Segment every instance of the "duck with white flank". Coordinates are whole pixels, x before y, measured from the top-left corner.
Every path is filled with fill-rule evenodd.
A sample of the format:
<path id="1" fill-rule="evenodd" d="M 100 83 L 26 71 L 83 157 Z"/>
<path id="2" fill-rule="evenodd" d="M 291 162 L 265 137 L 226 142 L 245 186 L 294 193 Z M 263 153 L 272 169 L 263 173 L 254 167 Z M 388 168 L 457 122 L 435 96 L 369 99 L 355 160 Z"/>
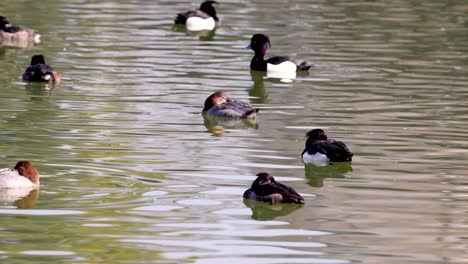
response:
<path id="1" fill-rule="evenodd" d="M 251 61 L 250 66 L 250 70 L 261 71 L 265 71 L 269 74 L 275 74 L 287 76 L 292 76 L 290 77 L 295 78 L 297 71 L 306 71 L 310 69 L 311 65 L 304 61 L 298 62 L 287 56 L 275 56 L 265 60 L 264 57 L 269 46 L 271 46 L 269 38 L 263 34 L 256 34 L 252 36 L 250 45 L 246 46 L 245 49 L 250 49 L 255 52 L 254 56 Z"/>
<path id="2" fill-rule="evenodd" d="M 37 171 L 34 166 L 30 162 L 26 161 L 19 161 L 13 169 L 9 168 L 0 169 L 0 189 L 27 188 L 35 188 L 39 187 L 39 175 Z"/>
<path id="3" fill-rule="evenodd" d="M 327 135 L 325 133 L 322 129 L 313 129 L 307 133 L 307 139 L 305 144 L 305 148 L 301 155 L 303 163 L 309 163 L 314 164 L 318 166 L 324 166 L 330 162 L 347 162 L 352 160 L 353 155 L 348 148 L 343 142 L 332 139 L 328 139 Z"/>
<path id="4" fill-rule="evenodd" d="M 31 29 L 20 27 L 15 25 L 11 25 L 9 19 L 3 16 L 0 16 L 0 41 L 17 42 L 32 41 L 30 42 L 39 43 L 40 41 L 40 34 L 35 31 Z"/>
<path id="5" fill-rule="evenodd" d="M 200 6 L 200 8 L 195 10 L 191 10 L 184 12 L 179 13 L 174 20 L 175 24 L 186 25 L 187 30 L 191 31 L 212 30 L 220 25 L 220 21 L 217 16 L 215 8 L 214 9 L 213 4 L 218 4 L 218 2 L 209 0 L 204 2 Z"/>

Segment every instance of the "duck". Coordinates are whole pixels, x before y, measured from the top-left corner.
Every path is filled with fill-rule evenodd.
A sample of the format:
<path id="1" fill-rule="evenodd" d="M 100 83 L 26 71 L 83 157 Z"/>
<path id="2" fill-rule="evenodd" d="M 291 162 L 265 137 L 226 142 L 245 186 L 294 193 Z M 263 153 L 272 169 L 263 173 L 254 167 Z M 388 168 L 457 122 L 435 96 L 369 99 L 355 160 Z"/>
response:
<path id="1" fill-rule="evenodd" d="M 304 204 L 304 198 L 299 194 L 292 188 L 290 187 L 275 181 L 274 177 L 270 173 L 262 172 L 256 175 L 257 177 L 252 184 L 251 188 L 245 191 L 242 198 L 252 200 L 268 202 L 273 203 L 289 203 Z"/>
<path id="2" fill-rule="evenodd" d="M 348 162 L 352 161 L 353 154 L 348 148 L 345 143 L 330 138 L 329 140 L 323 129 L 313 129 L 306 133 L 307 137 L 304 150 L 301 155 L 302 161 L 306 164 L 310 163 L 319 166 L 324 166 L 332 162 Z"/>
<path id="3" fill-rule="evenodd" d="M 36 44 L 40 42 L 40 34 L 37 32 L 31 29 L 20 27 L 15 25 L 11 25 L 7 17 L 0 16 L 0 39 L 10 42 L 15 42 L 30 41 L 36 43 Z"/>
<path id="4" fill-rule="evenodd" d="M 216 10 L 213 6 L 213 4 L 219 4 L 218 2 L 210 0 L 205 1 L 201 4 L 199 9 L 191 10 L 184 12 L 178 13 L 174 20 L 175 24 L 186 25 L 187 30 L 191 31 L 212 30 L 220 25 L 220 20 L 217 15 Z"/>
<path id="5" fill-rule="evenodd" d="M 0 169 L 0 188 L 3 189 L 28 188 L 38 188 L 40 183 L 39 180 L 39 175 L 37 171 L 31 162 L 27 161 L 18 161 L 13 169 L 9 168 Z"/>
<path id="6" fill-rule="evenodd" d="M 253 50 L 255 54 L 251 61 L 250 65 L 250 69 L 256 71 L 263 71 L 268 73 L 289 74 L 295 78 L 297 71 L 306 71 L 310 69 L 311 65 L 304 61 L 298 62 L 287 56 L 275 56 L 265 60 L 264 57 L 268 48 L 271 47 L 269 37 L 263 34 L 254 34 L 251 39 L 251 43 L 244 48 L 248 50 Z"/>
<path id="7" fill-rule="evenodd" d="M 211 95 L 205 100 L 204 107 L 202 111 L 202 115 L 212 116 L 234 118 L 247 118 L 252 119 L 256 118 L 256 113 L 260 110 L 251 106 L 248 103 L 232 99 L 225 94 L 225 93 L 221 91 L 217 91 Z"/>
<path id="8" fill-rule="evenodd" d="M 60 77 L 58 73 L 50 66 L 45 63 L 44 55 L 34 55 L 31 60 L 31 64 L 28 66 L 22 76 L 23 80 L 31 82 L 48 82 L 57 83 L 60 81 Z"/>

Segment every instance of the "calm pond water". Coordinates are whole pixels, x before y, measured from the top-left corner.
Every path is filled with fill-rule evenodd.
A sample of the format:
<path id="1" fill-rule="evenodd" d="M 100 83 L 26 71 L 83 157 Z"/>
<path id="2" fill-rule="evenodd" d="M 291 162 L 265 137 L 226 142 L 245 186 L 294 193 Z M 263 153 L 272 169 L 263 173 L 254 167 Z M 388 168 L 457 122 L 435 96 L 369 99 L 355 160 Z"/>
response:
<path id="1" fill-rule="evenodd" d="M 9 17 L 12 22 L 39 30 L 42 35 L 40 45 L 29 48 L 0 47 L 0 167 L 12 166 L 20 158 L 33 162 L 41 175 L 41 188 L 20 201 L 0 202 L 0 261 L 7 263 L 415 263 L 468 263 L 468 174 L 466 169 L 468 156 L 468 5 L 466 1 L 386 1 L 312 0 L 284 1 L 222 1 L 218 8 L 223 26 L 210 34 L 199 35 L 172 28 L 174 14 L 201 3 L 185 1 L 103 1 L 79 0 L 25 1 L 3 0 L 0 4 L 0 14 Z M 311 71 L 288 83 L 251 73 L 248 68 L 253 52 L 242 50 L 253 33 L 267 33 L 273 43 L 268 55 L 293 55 L 314 63 Z M 330 137 L 344 140 L 355 154 L 352 164 L 337 164 L 324 167 L 304 166 L 299 157 L 308 130 L 317 127 L 325 129 Z M 200 113 L 205 97 L 220 89 L 261 109 L 256 123 L 236 122 L 219 123 L 203 119 Z M 241 195 L 260 171 L 267 171 L 305 195 L 305 206 L 244 202 Z M 48 63 L 62 74 L 62 83 L 57 87 L 21 82 L 21 75 L 33 54 L 44 54 Z"/>

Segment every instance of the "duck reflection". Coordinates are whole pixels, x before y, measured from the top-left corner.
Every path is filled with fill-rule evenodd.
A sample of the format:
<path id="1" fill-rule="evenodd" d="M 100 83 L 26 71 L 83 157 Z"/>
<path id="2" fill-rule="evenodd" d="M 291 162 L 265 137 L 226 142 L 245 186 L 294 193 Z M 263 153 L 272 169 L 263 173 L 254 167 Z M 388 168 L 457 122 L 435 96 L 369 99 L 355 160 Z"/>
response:
<path id="1" fill-rule="evenodd" d="M 39 197 L 39 189 L 17 188 L 11 189 L 2 189 L 0 193 L 0 202 L 2 205 L 2 207 L 10 207 L 12 205 L 19 209 L 30 209 L 35 208 L 35 204 Z"/>
<path id="2" fill-rule="evenodd" d="M 212 41 L 214 38 L 216 34 L 216 28 L 212 30 L 211 30 L 190 31 L 186 29 L 185 25 L 179 25 L 175 24 L 173 28 L 176 32 L 182 32 L 189 36 L 193 36 L 198 37 L 199 40 L 202 41 Z"/>
<path id="3" fill-rule="evenodd" d="M 308 180 L 308 184 L 313 187 L 323 187 L 323 181 L 327 178 L 345 178 L 345 174 L 353 171 L 352 167 L 350 162 L 339 162 L 335 163 L 332 163 L 327 166 L 317 166 L 313 164 L 305 164 L 305 175 Z"/>
<path id="4" fill-rule="evenodd" d="M 266 75 L 266 73 L 261 71 L 250 71 L 252 82 L 253 80 L 253 85 L 249 92 L 249 96 L 253 97 L 252 102 L 257 104 L 260 103 L 266 103 L 266 100 L 267 96 L 264 83 L 264 79 Z"/>
<path id="5" fill-rule="evenodd" d="M 60 85 L 57 83 L 43 83 L 37 82 L 33 83 L 31 82 L 27 82 L 29 83 L 25 83 L 25 88 L 26 90 L 29 94 L 35 96 L 30 98 L 32 102 L 33 101 L 42 101 L 47 100 L 46 98 L 42 97 L 39 96 L 42 95 L 51 95 L 53 90 Z"/>
<path id="6" fill-rule="evenodd" d="M 253 200 L 247 199 L 243 199 L 244 204 L 252 210 L 252 219 L 259 220 L 273 220 L 278 217 L 285 216 L 290 214 L 298 209 L 303 207 L 303 204 L 285 203 L 276 203 L 270 204 L 272 203 L 261 202 Z"/>
<path id="7" fill-rule="evenodd" d="M 8 39 L 0 38 L 0 48 L 4 47 L 15 48 L 25 49 L 28 48 L 32 48 L 37 45 L 34 41 L 31 41 L 27 39 Z"/>
<path id="8" fill-rule="evenodd" d="M 204 119 L 204 125 L 210 133 L 211 132 L 214 136 L 222 136 L 226 133 L 227 129 L 244 129 L 249 128 L 258 129 L 258 124 L 256 119 L 243 118 L 230 118 L 220 117 L 214 116 L 202 115 Z"/>

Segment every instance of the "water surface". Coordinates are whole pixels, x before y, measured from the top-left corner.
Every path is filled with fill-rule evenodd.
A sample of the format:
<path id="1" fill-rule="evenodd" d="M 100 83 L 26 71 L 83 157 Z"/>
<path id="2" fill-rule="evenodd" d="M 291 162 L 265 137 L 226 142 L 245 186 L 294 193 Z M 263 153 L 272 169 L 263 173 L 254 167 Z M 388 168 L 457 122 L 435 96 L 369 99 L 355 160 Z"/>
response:
<path id="1" fill-rule="evenodd" d="M 200 4 L 183 1 L 51 1 L 45 2 L 3 0 L 0 4 L 0 14 L 8 16 L 12 22 L 34 28 L 42 34 L 41 43 L 29 49 L 0 47 L 0 155 L 3 167 L 12 166 L 21 158 L 34 163 L 41 175 L 41 190 L 18 201 L 3 201 L 0 213 L 0 258 L 9 263 L 253 263 L 463 263 L 467 257 L 467 186 L 468 130 L 468 91 L 467 4 L 462 1 L 222 1 L 218 8 L 223 26 L 210 34 L 199 35 L 172 28 L 172 19 L 176 13 Z M 272 43 L 268 55 L 291 55 L 313 62 L 312 70 L 287 83 L 248 70 L 252 53 L 242 49 L 257 31 L 268 34 Z M 345 141 L 355 154 L 352 164 L 336 164 L 325 167 L 304 166 L 299 158 L 308 129 L 324 128 L 331 137 Z M 306 205 L 272 205 L 243 201 L 242 194 L 260 171 L 267 171 L 305 195 Z M 200 113 L 205 97 L 220 89 L 261 109 L 255 123 L 237 121 L 221 123 L 203 119 Z M 33 54 L 44 54 L 47 61 L 63 76 L 59 87 L 21 82 L 20 76 Z"/>

